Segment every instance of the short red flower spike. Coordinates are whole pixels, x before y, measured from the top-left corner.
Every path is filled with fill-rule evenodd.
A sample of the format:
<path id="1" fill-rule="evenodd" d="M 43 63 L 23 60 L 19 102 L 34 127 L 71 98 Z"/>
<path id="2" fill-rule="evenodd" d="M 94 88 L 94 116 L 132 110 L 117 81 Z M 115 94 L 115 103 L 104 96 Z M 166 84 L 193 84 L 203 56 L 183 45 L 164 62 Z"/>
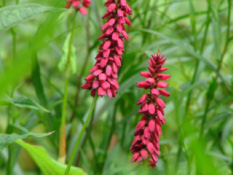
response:
<path id="1" fill-rule="evenodd" d="M 67 0 L 67 4 L 66 4 L 65 8 L 70 8 L 72 6 L 77 10 L 83 15 L 86 15 L 87 13 L 86 9 L 84 7 L 88 8 L 90 6 L 91 0 Z"/>
<path id="2" fill-rule="evenodd" d="M 117 81 L 119 68 L 121 65 L 122 58 L 121 56 L 124 51 L 124 39 L 129 39 L 129 37 L 125 30 L 124 24 L 131 25 L 130 21 L 126 17 L 131 14 L 131 9 L 125 0 L 109 0 L 104 4 L 107 8 L 107 12 L 104 14 L 103 19 L 107 19 L 107 22 L 102 26 L 103 34 L 97 39 L 102 39 L 103 41 L 99 48 L 100 49 L 96 57 L 96 62 L 94 66 L 90 71 L 91 74 L 86 77 L 86 83 L 81 88 L 86 89 L 92 90 L 90 95 L 95 96 L 97 92 L 97 94 L 102 97 L 107 94 L 109 98 L 116 96 L 116 90 L 119 89 L 119 85 Z"/>
<path id="3" fill-rule="evenodd" d="M 134 134 L 135 137 L 131 146 L 130 150 L 132 150 L 133 155 L 132 160 L 133 162 L 138 161 L 139 163 L 145 160 L 149 160 L 150 166 L 155 167 L 158 160 L 158 156 L 160 156 L 159 147 L 160 149 L 159 140 L 159 135 L 162 135 L 161 129 L 161 125 L 165 123 L 164 114 L 165 102 L 158 96 L 161 95 L 167 97 L 170 95 L 168 92 L 159 88 L 167 88 L 168 84 L 160 80 L 168 80 L 170 77 L 170 75 L 161 73 L 169 68 L 165 67 L 162 67 L 166 60 L 166 58 L 163 59 L 163 55 L 158 54 L 151 57 L 149 61 L 150 66 L 148 67 L 150 72 L 141 72 L 141 76 L 145 77 L 147 79 L 144 81 L 138 82 L 137 85 L 138 88 L 150 89 L 150 92 L 148 94 L 144 94 L 138 101 L 137 104 L 142 106 L 138 112 L 143 114 L 143 116 L 137 125 L 136 130 Z"/>

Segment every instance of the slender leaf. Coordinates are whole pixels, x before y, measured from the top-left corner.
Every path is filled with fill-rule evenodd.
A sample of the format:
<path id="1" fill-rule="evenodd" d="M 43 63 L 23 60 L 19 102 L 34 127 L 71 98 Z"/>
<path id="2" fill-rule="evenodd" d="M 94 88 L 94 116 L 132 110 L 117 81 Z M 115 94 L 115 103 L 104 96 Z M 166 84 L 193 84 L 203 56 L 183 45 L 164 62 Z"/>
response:
<path id="1" fill-rule="evenodd" d="M 31 98 L 22 96 L 23 97 L 19 97 L 15 99 L 14 99 L 11 101 L 10 102 L 14 105 L 18 107 L 25 108 L 33 109 L 38 110 L 39 110 L 46 112 L 50 112 L 47 109 L 42 106 L 32 99 Z"/>
<path id="2" fill-rule="evenodd" d="M 52 134 L 54 132 L 46 133 L 39 133 L 27 132 L 27 133 L 20 135 L 14 133 L 12 134 L 0 134 L 0 150 L 1 150 L 5 147 L 17 140 L 20 139 L 24 139 L 31 136 L 36 137 L 45 137 Z"/>
<path id="3" fill-rule="evenodd" d="M 22 141 L 23 140 L 17 140 L 16 143 L 20 145 L 27 150 L 33 159 L 45 175 L 64 175 L 66 167 L 66 165 L 60 163 L 55 160 L 49 156 L 44 148 L 40 146 L 31 145 Z M 84 175 L 87 173 L 84 173 L 82 169 L 75 167 L 71 167 L 70 173 L 68 174 L 73 175 Z"/>
<path id="4" fill-rule="evenodd" d="M 63 53 L 64 53 L 58 66 L 60 71 L 65 71 L 67 66 L 67 61 L 69 50 L 68 52 L 70 38 L 71 36 L 71 34 L 69 34 L 66 39 L 63 46 Z M 74 73 L 76 72 L 76 57 L 75 52 L 76 50 L 74 46 L 72 45 L 70 58 L 70 62 L 69 65 L 70 63 L 71 72 Z"/>
<path id="5" fill-rule="evenodd" d="M 37 56 L 36 54 L 35 62 L 35 66 L 33 70 L 32 71 L 32 80 L 37 96 L 39 100 L 42 105 L 47 106 L 47 100 L 45 95 L 43 86 L 41 78 L 40 67 Z"/>
<path id="6" fill-rule="evenodd" d="M 38 16 L 38 15 L 47 11 L 61 11 L 62 9 L 51 7 L 44 6 L 37 4 L 27 4 L 23 5 L 19 5 L 15 6 L 16 5 L 4 7 L 0 9 L 0 32 L 2 32 L 2 31 L 10 28 L 16 25 L 32 18 Z"/>

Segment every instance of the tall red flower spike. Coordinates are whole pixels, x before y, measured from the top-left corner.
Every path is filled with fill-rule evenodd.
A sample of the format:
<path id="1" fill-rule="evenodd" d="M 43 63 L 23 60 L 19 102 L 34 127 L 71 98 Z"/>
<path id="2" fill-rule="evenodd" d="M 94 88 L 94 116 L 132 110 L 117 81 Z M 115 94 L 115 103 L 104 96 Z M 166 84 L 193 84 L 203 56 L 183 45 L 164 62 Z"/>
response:
<path id="1" fill-rule="evenodd" d="M 143 116 L 137 125 L 136 130 L 134 134 L 135 137 L 131 146 L 130 150 L 132 150 L 133 155 L 132 160 L 133 162 L 138 161 L 139 163 L 145 160 L 149 160 L 150 166 L 155 167 L 158 160 L 158 156 L 160 156 L 159 147 L 160 149 L 159 140 L 159 135 L 162 135 L 161 129 L 161 125 L 165 123 L 164 114 L 165 102 L 158 96 L 161 95 L 167 97 L 171 94 L 166 91 L 162 89 L 169 87 L 167 83 L 160 80 L 168 80 L 170 77 L 170 75 L 161 73 L 169 68 L 165 67 L 162 67 L 166 60 L 166 58 L 163 59 L 163 55 L 157 54 L 157 55 L 153 54 L 149 61 L 150 66 L 148 68 L 150 72 L 140 72 L 141 76 L 146 77 L 146 80 L 137 83 L 138 88 L 150 89 L 150 93 L 144 95 L 138 100 L 137 104 L 142 106 L 138 112 L 143 114 Z"/>
<path id="2" fill-rule="evenodd" d="M 72 6 L 77 10 L 83 15 L 86 15 L 87 13 L 86 9 L 84 7 L 88 8 L 90 6 L 91 0 L 67 0 L 67 4 L 66 4 L 65 8 L 70 8 Z"/>
<path id="3" fill-rule="evenodd" d="M 92 90 L 90 95 L 95 96 L 97 92 L 97 94 L 102 97 L 107 94 L 109 98 L 116 96 L 116 89 L 119 89 L 119 85 L 117 81 L 119 68 L 121 65 L 122 58 L 121 56 L 124 51 L 124 43 L 123 39 L 129 39 L 129 37 L 125 30 L 124 24 L 131 25 L 130 21 L 126 17 L 131 14 L 131 9 L 125 0 L 109 0 L 104 4 L 107 8 L 107 12 L 104 14 L 103 19 L 107 19 L 107 21 L 102 27 L 103 34 L 98 38 L 103 40 L 102 44 L 100 45 L 98 53 L 96 57 L 96 62 L 94 66 L 90 71 L 91 74 L 86 77 L 86 83 L 81 88 L 86 89 Z"/>

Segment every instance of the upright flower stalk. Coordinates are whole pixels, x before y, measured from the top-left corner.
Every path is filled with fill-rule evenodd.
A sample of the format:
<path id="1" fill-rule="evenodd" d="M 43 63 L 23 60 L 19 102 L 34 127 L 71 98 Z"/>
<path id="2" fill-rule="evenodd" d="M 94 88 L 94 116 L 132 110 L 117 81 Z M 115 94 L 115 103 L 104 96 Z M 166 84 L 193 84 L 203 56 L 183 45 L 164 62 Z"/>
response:
<path id="1" fill-rule="evenodd" d="M 68 92 L 68 88 L 70 73 L 71 56 L 72 52 L 72 47 L 74 35 L 74 33 L 76 22 L 76 18 L 75 20 L 78 11 L 82 14 L 84 15 L 86 14 L 86 10 L 81 6 L 88 7 L 90 6 L 91 0 L 67 0 L 67 3 L 66 8 L 70 8 L 71 6 L 72 5 L 77 11 L 75 11 L 74 19 L 72 28 L 71 33 L 70 40 L 69 38 L 68 52 L 67 59 L 65 76 L 64 91 L 63 101 L 62 106 L 62 110 L 61 123 L 59 131 L 60 132 L 59 137 L 59 162 L 64 163 L 65 163 L 66 157 L 66 116 Z"/>
<path id="2" fill-rule="evenodd" d="M 70 73 L 70 63 L 72 48 L 73 41 L 74 35 L 75 26 L 76 22 L 75 18 L 77 14 L 77 12 L 75 12 L 73 24 L 70 39 L 69 38 L 68 52 L 67 59 L 65 76 L 64 91 L 63 101 L 62 106 L 62 113 L 60 129 L 59 142 L 59 162 L 64 163 L 65 163 L 66 157 L 66 112 L 67 104 L 68 88 Z"/>
<path id="3" fill-rule="evenodd" d="M 67 3 L 65 7 L 68 8 L 70 8 L 72 6 L 83 15 L 86 15 L 87 13 L 86 9 L 84 7 L 88 8 L 90 6 L 91 2 L 91 0 L 67 0 Z"/>
<path id="4" fill-rule="evenodd" d="M 138 88 L 148 89 L 151 91 L 147 94 L 145 94 L 138 100 L 137 104 L 142 106 L 138 112 L 144 115 L 143 116 L 137 125 L 136 130 L 134 134 L 135 137 L 131 146 L 130 150 L 132 150 L 133 155 L 132 160 L 133 162 L 138 161 L 139 163 L 145 160 L 149 160 L 150 166 L 155 167 L 158 160 L 158 156 L 161 156 L 159 151 L 160 147 L 159 142 L 159 137 L 162 133 L 161 129 L 161 125 L 165 123 L 164 114 L 165 103 L 159 96 L 161 95 L 167 97 L 170 95 L 167 91 L 163 90 L 168 87 L 167 83 L 160 80 L 168 80 L 170 77 L 170 75 L 161 73 L 169 68 L 165 67 L 162 67 L 166 60 L 159 52 L 157 55 L 153 54 L 149 61 L 150 66 L 148 68 L 150 72 L 140 72 L 141 76 L 146 77 L 146 80 L 137 83 Z"/>
<path id="5" fill-rule="evenodd" d="M 88 115 L 81 130 L 74 146 L 74 149 L 73 150 L 67 166 L 65 171 L 64 175 L 69 175 L 70 169 L 74 160 L 76 153 L 78 150 L 81 139 L 86 129 L 88 124 L 90 121 L 92 115 L 94 111 L 98 97 L 97 95 L 93 100 L 92 104 L 89 111 Z"/>
<path id="6" fill-rule="evenodd" d="M 102 44 L 100 45 L 98 53 L 96 57 L 96 62 L 94 66 L 90 71 L 90 75 L 86 76 L 86 83 L 82 87 L 83 89 L 87 89 L 91 90 L 91 95 L 94 96 L 97 94 L 102 97 L 107 94 L 109 98 L 116 96 L 116 90 L 119 89 L 119 85 L 117 81 L 119 67 L 121 66 L 122 56 L 124 49 L 124 39 L 128 40 L 129 37 L 125 30 L 125 24 L 131 25 L 131 22 L 127 19 L 127 15 L 131 15 L 131 9 L 125 0 L 109 0 L 104 4 L 107 8 L 107 12 L 104 14 L 103 19 L 107 19 L 107 21 L 102 27 L 103 34 L 97 39 L 102 39 Z"/>

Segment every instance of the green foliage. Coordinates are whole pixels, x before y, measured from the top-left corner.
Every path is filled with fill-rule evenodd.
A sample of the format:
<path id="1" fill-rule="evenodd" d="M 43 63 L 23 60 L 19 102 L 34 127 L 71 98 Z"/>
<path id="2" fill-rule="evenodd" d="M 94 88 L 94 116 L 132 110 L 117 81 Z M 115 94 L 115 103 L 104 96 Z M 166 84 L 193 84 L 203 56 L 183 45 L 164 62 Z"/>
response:
<path id="1" fill-rule="evenodd" d="M 60 70 L 60 71 L 65 72 L 66 69 L 67 71 L 67 61 L 69 50 L 69 43 L 71 35 L 72 34 L 68 34 L 63 46 L 63 55 L 60 62 L 59 62 L 58 66 Z M 74 46 L 72 44 L 71 49 L 70 61 L 69 65 L 70 63 L 70 68 L 72 73 L 75 73 L 77 68 L 76 59 L 76 53 L 75 55 L 76 50 Z"/>
<path id="2" fill-rule="evenodd" d="M 43 6 L 39 4 L 24 4 L 26 5 L 22 5 L 12 6 L 2 7 L 0 10 L 0 22 L 1 20 L 0 27 L 0 32 L 1 32 L 14 26 L 25 21 L 37 16 L 42 13 L 46 12 L 47 11 L 61 11 L 61 9 L 58 9 L 53 7 L 49 7 Z"/>
<path id="3" fill-rule="evenodd" d="M 232 61 L 233 49 L 233 33 L 232 0 L 151 0 L 141 1 L 126 0 L 134 11 L 130 18 L 132 25 L 126 28 L 130 39 L 124 43 L 125 49 L 119 74 L 119 81 L 120 87 L 115 98 L 99 98 L 90 122 L 82 137 L 73 163 L 72 171 L 83 173 L 82 169 L 86 170 L 89 175 L 139 175 L 191 175 L 195 174 L 222 175 L 230 175 L 233 171 L 233 127 L 233 65 Z M 65 9 L 66 0 L 59 1 L 49 0 L 22 0 L 18 6 L 16 0 L 3 0 L 0 5 L 0 133 L 2 151 L 0 151 L 0 174 L 22 174 L 29 175 L 46 174 L 46 171 L 56 171 L 51 174 L 64 173 L 66 166 L 57 162 L 59 149 L 59 128 L 61 121 L 63 99 L 68 99 L 65 107 L 67 163 L 70 159 L 75 143 L 87 118 L 89 109 L 93 100 L 88 90 L 82 90 L 81 86 L 94 63 L 101 42 L 97 38 L 102 34 L 101 27 L 104 22 L 101 17 L 108 9 L 103 5 L 107 0 L 93 1 L 86 16 L 82 16 L 79 12 L 75 17 L 73 9 Z M 136 82 L 144 80 L 138 73 L 147 70 L 148 60 L 151 54 L 157 52 L 158 48 L 167 59 L 165 66 L 169 68 L 166 73 L 171 74 L 168 91 L 172 94 L 164 100 L 166 104 L 165 113 L 166 122 L 162 129 L 163 133 L 160 137 L 160 150 L 161 154 L 156 168 L 148 168 L 147 164 L 130 163 L 132 154 L 129 150 L 137 122 L 142 118 L 137 112 L 139 108 L 135 103 L 145 91 L 136 87 Z M 34 136 L 33 143 L 41 146 L 34 146 L 21 141 L 16 141 L 27 150 L 36 163 L 36 166 L 22 166 L 22 157 L 31 161 L 23 151 L 21 152 L 18 144 L 9 144 L 18 139 L 23 139 L 29 136 Z M 57 131 L 49 137 L 39 138 L 35 132 L 43 133 Z M 66 72 L 69 45 L 71 50 L 69 70 Z M 73 42 L 69 43 L 74 19 L 75 21 Z M 65 79 L 68 87 L 64 92 L 64 83 Z M 22 126 L 28 131 L 22 135 Z"/>
<path id="4" fill-rule="evenodd" d="M 28 132 L 26 133 L 21 135 L 15 134 L 0 134 L 0 151 L 5 147 L 14 142 L 17 140 L 22 139 L 24 139 L 28 137 L 45 137 L 50 135 L 54 132 L 48 133 L 44 133 L 42 134 L 38 133 Z"/>
<path id="5" fill-rule="evenodd" d="M 207 91 L 206 97 L 208 98 L 206 99 L 212 100 L 214 96 L 214 94 L 217 89 L 218 84 L 217 83 L 215 79 L 211 79 L 213 80 L 211 81 L 209 87 Z"/>
<path id="6" fill-rule="evenodd" d="M 55 175 L 53 174 L 60 175 L 64 175 L 65 169 L 66 169 L 66 165 L 59 163 L 53 159 L 49 156 L 44 148 L 40 146 L 32 145 L 29 144 L 24 142 L 21 140 L 16 140 L 18 141 L 14 141 L 28 151 L 30 155 L 31 155 L 33 159 L 37 164 L 41 170 L 45 175 Z M 75 167 L 71 167 L 70 174 L 71 175 L 84 175 L 87 173 L 85 173 L 80 169 Z"/>
<path id="7" fill-rule="evenodd" d="M 27 97 L 22 96 L 17 98 L 10 100 L 12 99 L 8 100 L 5 100 L 1 102 L 0 103 L 10 105 L 14 105 L 21 108 L 27 108 L 36 110 L 40 110 L 44 112 L 50 112 L 42 106 L 32 99 L 28 97 Z"/>

